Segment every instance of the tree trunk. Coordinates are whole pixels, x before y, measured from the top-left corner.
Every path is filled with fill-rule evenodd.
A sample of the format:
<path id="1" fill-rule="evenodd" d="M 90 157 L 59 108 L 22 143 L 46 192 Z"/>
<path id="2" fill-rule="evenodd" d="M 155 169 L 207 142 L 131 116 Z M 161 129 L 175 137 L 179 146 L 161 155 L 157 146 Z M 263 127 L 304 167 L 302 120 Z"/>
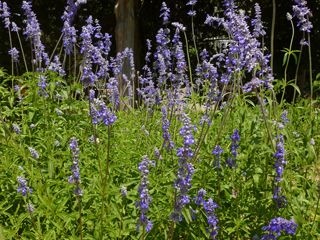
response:
<path id="1" fill-rule="evenodd" d="M 138 33 L 138 21 L 137 14 L 138 4 L 138 0 L 117 0 L 115 7 L 116 24 L 115 31 L 116 48 L 117 52 L 123 51 L 126 47 L 132 49 L 134 55 L 135 65 L 137 68 L 139 60 L 140 47 Z M 126 83 L 121 76 L 118 80 L 119 82 L 119 86 L 120 96 L 124 97 L 128 95 L 128 90 L 126 87 Z M 129 80 L 131 79 L 131 72 L 130 65 L 128 59 L 124 63 L 122 73 L 126 75 Z M 135 93 L 135 87 L 137 82 L 135 77 L 132 82 L 133 86 L 133 90 Z M 130 101 L 130 106 L 134 103 Z"/>

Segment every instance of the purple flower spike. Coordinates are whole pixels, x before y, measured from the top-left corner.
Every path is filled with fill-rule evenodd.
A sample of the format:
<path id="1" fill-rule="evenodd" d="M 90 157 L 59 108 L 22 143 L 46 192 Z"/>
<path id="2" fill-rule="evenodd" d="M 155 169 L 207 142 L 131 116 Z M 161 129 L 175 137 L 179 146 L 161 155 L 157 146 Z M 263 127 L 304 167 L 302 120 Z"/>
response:
<path id="1" fill-rule="evenodd" d="M 297 228 L 297 224 L 292 220 L 287 220 L 281 217 L 278 217 L 271 220 L 268 226 L 264 226 L 261 230 L 268 231 L 268 234 L 263 235 L 261 239 L 263 240 L 274 239 L 278 239 L 278 236 L 279 238 L 284 231 L 286 234 L 293 235 L 295 234 Z"/>
<path id="2" fill-rule="evenodd" d="M 19 176 L 18 175 L 17 180 L 19 184 L 18 189 L 17 187 L 17 192 L 23 194 L 21 195 L 25 197 L 29 194 L 27 193 L 32 194 L 32 189 L 26 185 L 28 185 L 28 184 L 26 179 L 22 176 Z"/>
<path id="3" fill-rule="evenodd" d="M 160 18 L 162 18 L 163 22 L 163 24 L 167 24 L 169 22 L 170 14 L 170 10 L 167 6 L 165 2 L 163 2 L 160 10 Z"/>
<path id="4" fill-rule="evenodd" d="M 285 196 L 281 196 L 281 189 L 278 184 L 282 181 L 282 177 L 284 169 L 284 167 L 287 163 L 285 159 L 284 139 L 282 134 L 281 136 L 281 133 L 278 138 L 278 143 L 277 141 L 276 148 L 277 152 L 274 154 L 275 160 L 275 162 L 274 167 L 276 172 L 275 181 L 275 187 L 274 191 L 273 198 L 279 208 L 282 208 L 286 206 L 286 200 Z"/>
<path id="5" fill-rule="evenodd" d="M 239 147 L 238 142 L 239 144 L 240 138 L 239 131 L 240 130 L 236 129 L 233 134 L 232 134 L 230 138 L 232 142 L 230 148 L 230 149 L 232 156 L 227 159 L 227 165 L 232 168 L 237 166 L 236 164 L 237 150 Z"/>
<path id="6" fill-rule="evenodd" d="M 83 193 L 80 187 L 81 180 L 80 177 L 79 155 L 79 153 L 80 151 L 78 147 L 78 142 L 76 138 L 74 136 L 70 141 L 70 149 L 72 154 L 72 158 L 73 164 L 71 167 L 71 169 L 72 175 L 69 177 L 68 182 L 75 185 L 75 189 L 74 192 L 76 196 L 82 196 L 83 194 Z"/>
<path id="7" fill-rule="evenodd" d="M 171 136 L 169 131 L 170 127 L 170 123 L 171 124 L 168 118 L 168 115 L 166 106 L 162 106 L 161 110 L 162 114 L 162 130 L 163 134 L 162 134 L 164 142 L 163 141 L 163 146 L 166 147 L 167 151 L 172 150 L 174 146 L 174 142 L 171 140 Z"/>
<path id="8" fill-rule="evenodd" d="M 203 204 L 207 217 L 207 222 L 209 226 L 208 229 L 207 229 L 210 234 L 210 238 L 214 240 L 215 240 L 217 235 L 218 235 L 218 231 L 219 227 L 217 226 L 218 222 L 218 219 L 215 214 L 215 209 L 219 207 L 218 206 L 210 197 L 208 200 L 209 201 L 204 201 Z"/>
<path id="9" fill-rule="evenodd" d="M 311 30 L 313 27 L 312 23 L 309 20 L 310 17 L 312 17 L 312 14 L 310 10 L 307 6 L 307 1 L 305 0 L 294 0 L 295 4 L 292 6 L 293 12 L 293 17 L 296 17 L 298 21 L 297 25 L 302 32 L 311 32 Z"/>
<path id="10" fill-rule="evenodd" d="M 19 59 L 19 52 L 14 46 L 13 48 L 8 51 L 8 52 L 11 57 L 13 61 L 13 62 L 18 63 Z"/>
<path id="11" fill-rule="evenodd" d="M 137 230 L 139 230 L 140 226 L 144 227 L 148 233 L 151 230 L 152 226 L 152 222 L 148 219 L 147 215 L 146 215 L 149 210 L 149 206 L 152 200 L 152 199 L 149 193 L 148 186 L 149 182 L 148 180 L 149 170 L 149 166 L 155 166 L 155 162 L 150 160 L 147 156 L 143 156 L 143 158 L 139 165 L 138 169 L 141 173 L 141 179 L 140 184 L 138 190 L 139 194 L 139 198 L 140 200 L 136 202 L 136 206 L 140 211 L 140 215 L 139 220 L 137 224 Z"/>
<path id="12" fill-rule="evenodd" d="M 197 196 L 195 198 L 195 204 L 199 206 L 203 204 L 205 200 L 204 201 L 204 197 L 206 194 L 206 190 L 204 189 L 200 189 L 198 192 Z"/>
<path id="13" fill-rule="evenodd" d="M 32 158 L 37 159 L 39 158 L 39 154 L 34 148 L 30 147 L 28 147 L 29 150 L 32 157 Z"/>
<path id="14" fill-rule="evenodd" d="M 255 11 L 255 17 L 251 22 L 252 26 L 254 27 L 252 35 L 257 38 L 262 36 L 266 35 L 266 33 L 263 26 L 261 18 L 261 9 L 259 4 L 257 3 L 256 2 L 254 7 Z"/>
<path id="15" fill-rule="evenodd" d="M 215 157 L 214 162 L 214 166 L 218 168 L 219 170 L 221 166 L 220 161 L 221 155 L 223 152 L 223 150 L 220 145 L 216 145 L 212 152 L 212 153 Z"/>
<path id="16" fill-rule="evenodd" d="M 12 130 L 17 134 L 19 134 L 17 135 L 21 134 L 21 130 L 19 126 L 17 124 L 13 124 L 12 126 Z"/>
<path id="17" fill-rule="evenodd" d="M 25 29 L 23 33 L 26 37 L 28 41 L 30 39 L 33 45 L 33 50 L 35 57 L 34 61 L 40 69 L 43 62 L 44 62 L 47 67 L 49 63 L 49 57 L 47 53 L 45 52 L 45 48 L 41 41 L 41 34 L 40 25 L 37 19 L 36 15 L 33 11 L 31 2 L 27 1 L 23 1 L 22 5 L 22 9 L 27 19 L 26 20 L 26 25 Z"/>
<path id="18" fill-rule="evenodd" d="M 11 15 L 10 10 L 6 2 L 2 2 L 4 3 L 0 4 L 0 18 L 4 19 L 3 20 L 3 22 L 5 26 L 5 28 L 9 29 L 10 27 L 10 17 Z"/>
<path id="19" fill-rule="evenodd" d="M 194 170 L 193 164 L 191 162 L 193 155 L 193 151 L 191 147 L 194 143 L 193 131 L 197 129 L 191 124 L 191 120 L 186 114 L 182 114 L 182 121 L 183 125 L 180 129 L 180 134 L 183 138 L 184 142 L 183 146 L 177 149 L 177 155 L 179 158 L 178 163 L 179 169 L 178 167 L 177 177 L 175 181 L 174 186 L 176 190 L 176 198 L 174 207 L 174 211 L 171 215 L 171 218 L 176 222 L 181 221 L 183 217 L 182 214 L 182 210 L 184 206 L 190 203 L 190 198 L 188 194 L 191 187 L 191 183 Z"/>

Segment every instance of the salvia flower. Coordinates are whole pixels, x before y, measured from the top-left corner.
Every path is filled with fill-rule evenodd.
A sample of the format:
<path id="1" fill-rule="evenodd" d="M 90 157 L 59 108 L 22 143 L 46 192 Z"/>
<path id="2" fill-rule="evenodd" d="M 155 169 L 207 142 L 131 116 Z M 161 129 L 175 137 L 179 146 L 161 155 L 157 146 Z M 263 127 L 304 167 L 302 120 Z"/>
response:
<path id="1" fill-rule="evenodd" d="M 315 145 L 315 141 L 314 138 L 311 138 L 309 144 L 310 142 L 310 145 L 314 146 Z"/>
<path id="2" fill-rule="evenodd" d="M 39 159 L 39 154 L 34 148 L 30 147 L 28 147 L 30 153 L 32 157 L 32 158 L 37 159 Z"/>
<path id="3" fill-rule="evenodd" d="M 213 150 L 212 153 L 213 154 L 215 159 L 214 160 L 214 166 L 216 166 L 218 168 L 222 167 L 221 166 L 220 162 L 221 156 L 221 155 L 223 152 L 223 150 L 220 145 L 216 145 Z"/>
<path id="4" fill-rule="evenodd" d="M 58 73 L 58 75 L 62 77 L 66 75 L 65 71 L 62 67 L 62 65 L 60 61 L 58 56 L 56 55 L 53 60 L 54 61 L 50 62 L 48 69 L 57 73 Z"/>
<path id="5" fill-rule="evenodd" d="M 191 10 L 187 12 L 187 15 L 192 16 L 190 17 L 196 16 L 196 11 L 195 10 Z"/>
<path id="6" fill-rule="evenodd" d="M 169 22 L 170 14 L 170 10 L 167 6 L 165 2 L 162 2 L 162 5 L 160 11 L 160 18 L 162 18 L 163 22 L 163 24 L 167 24 Z"/>
<path id="7" fill-rule="evenodd" d="M 70 23 L 67 21 L 65 21 L 64 24 L 62 31 L 63 35 L 63 45 L 65 49 L 65 53 L 68 55 L 69 55 L 73 52 L 74 46 L 77 40 L 77 36 L 75 27 L 74 26 L 70 26 Z"/>
<path id="8" fill-rule="evenodd" d="M 39 97 L 40 96 L 48 97 L 49 96 L 47 92 L 47 85 L 48 85 L 46 80 L 46 76 L 42 74 L 40 76 L 39 74 L 39 79 L 38 84 L 37 84 L 39 88 L 38 93 Z"/>
<path id="9" fill-rule="evenodd" d="M 139 201 L 136 202 L 136 206 L 139 210 L 140 212 L 140 216 L 137 225 L 137 230 L 139 230 L 140 226 L 144 227 L 148 233 L 151 229 L 152 227 L 152 222 L 148 219 L 147 214 L 149 210 L 149 206 L 152 200 L 152 199 L 149 193 L 148 187 L 149 183 L 148 179 L 149 171 L 149 166 L 155 166 L 155 165 L 154 161 L 152 161 L 146 156 L 147 155 L 143 156 L 142 160 L 139 164 L 138 170 L 140 171 L 141 175 L 141 179 L 140 184 L 138 189 L 139 195 Z"/>
<path id="10" fill-rule="evenodd" d="M 161 109 L 162 115 L 162 131 L 163 141 L 164 139 L 163 145 L 168 151 L 173 149 L 174 145 L 174 143 L 171 139 L 170 130 L 170 126 L 171 124 L 168 118 L 167 108 L 164 104 Z"/>
<path id="11" fill-rule="evenodd" d="M 18 33 L 20 29 L 15 22 L 11 22 L 11 31 Z"/>
<path id="12" fill-rule="evenodd" d="M 193 133 L 196 129 L 191 123 L 191 119 L 184 112 L 181 117 L 182 117 L 182 121 L 183 125 L 180 129 L 180 134 L 183 138 L 183 146 L 177 149 L 178 163 L 179 168 L 178 169 L 177 176 L 175 181 L 174 186 L 176 190 L 176 197 L 174 207 L 174 211 L 171 215 L 171 217 L 175 222 L 182 221 L 183 217 L 182 214 L 182 210 L 184 206 L 190 203 L 190 197 L 188 193 L 191 187 L 191 182 L 194 171 L 193 163 L 192 165 L 191 161 L 193 156 L 193 151 L 191 146 L 195 143 Z"/>
<path id="13" fill-rule="evenodd" d="M 28 212 L 32 214 L 34 211 L 34 207 L 32 203 L 27 203 L 27 207 L 26 207 Z"/>
<path id="14" fill-rule="evenodd" d="M 312 14 L 310 10 L 307 6 L 307 1 L 305 0 L 294 0 L 295 4 L 292 6 L 293 12 L 293 17 L 296 17 L 298 21 L 297 25 L 302 32 L 311 32 L 311 30 L 313 27 L 312 23 L 309 20 L 310 17 L 312 17 Z"/>
<path id="15" fill-rule="evenodd" d="M 296 231 L 297 227 L 297 224 L 292 220 L 290 220 L 290 221 L 281 217 L 278 217 L 271 220 L 268 226 L 266 226 L 262 227 L 262 230 L 267 231 L 269 232 L 261 237 L 262 240 L 273 239 L 277 239 L 281 236 L 283 232 L 290 235 L 294 235 Z"/>
<path id="16" fill-rule="evenodd" d="M 276 173 L 275 178 L 275 186 L 273 196 L 273 198 L 276 203 L 278 208 L 282 208 L 286 206 L 287 202 L 285 196 L 281 196 L 281 189 L 279 185 L 282 180 L 283 173 L 284 169 L 284 167 L 287 163 L 287 162 L 285 158 L 284 139 L 282 134 L 281 133 L 278 137 L 276 147 L 276 153 L 274 154 L 275 160 L 274 168 Z"/>
<path id="17" fill-rule="evenodd" d="M 272 87 L 271 83 L 273 79 L 272 71 L 269 65 L 269 56 L 265 55 L 260 43 L 254 35 L 258 33 L 251 33 L 247 21 L 247 17 L 243 10 L 238 10 L 233 0 L 224 0 L 225 12 L 225 18 L 222 18 L 207 16 L 205 23 L 211 25 L 215 23 L 222 26 L 231 38 L 222 47 L 222 53 L 224 55 L 219 64 L 226 70 L 221 76 L 221 83 L 228 83 L 232 78 L 232 74 L 242 72 L 252 73 L 253 82 L 244 87 L 244 91 L 248 92 L 259 87 L 264 87 L 268 89 Z"/>
<path id="18" fill-rule="evenodd" d="M 72 155 L 72 159 L 73 163 L 71 167 L 72 176 L 69 176 L 68 182 L 75 185 L 75 189 L 74 192 L 76 196 L 82 196 L 83 193 L 81 188 L 80 187 L 81 180 L 80 177 L 79 155 L 79 153 L 80 151 L 78 145 L 78 140 L 74 137 L 72 137 L 70 141 L 70 148 Z"/>
<path id="19" fill-rule="evenodd" d="M 206 190 L 204 189 L 200 189 L 198 192 L 198 193 L 194 200 L 195 204 L 199 206 L 203 204 L 205 200 L 204 201 L 204 197 L 206 194 Z"/>
<path id="20" fill-rule="evenodd" d="M 27 19 L 25 21 L 26 25 L 25 29 L 23 33 L 26 36 L 27 40 L 31 40 L 32 41 L 33 49 L 35 55 L 35 59 L 34 59 L 37 66 L 41 68 L 41 65 L 44 60 L 46 67 L 49 63 L 49 59 L 48 55 L 45 51 L 45 48 L 41 41 L 41 34 L 40 25 L 36 17 L 36 14 L 33 12 L 31 2 L 27 1 L 23 1 L 22 5 L 22 9 Z"/>
<path id="21" fill-rule="evenodd" d="M 229 167 L 236 167 L 236 164 L 237 150 L 239 147 L 239 143 L 240 139 L 239 130 L 237 129 L 235 129 L 233 134 L 232 134 L 230 138 L 232 142 L 230 148 L 230 149 L 232 156 L 228 158 L 226 162 Z"/>
<path id="22" fill-rule="evenodd" d="M 29 194 L 32 194 L 32 190 L 29 186 L 28 188 L 28 183 L 26 179 L 22 176 L 18 176 L 17 179 L 19 185 L 17 189 L 17 192 L 22 194 L 23 197 L 25 197 Z"/>
<path id="23" fill-rule="evenodd" d="M 127 193 L 127 188 L 125 186 L 121 186 L 120 190 L 121 196 L 125 198 L 126 196 L 127 198 L 128 191 Z"/>
<path id="24" fill-rule="evenodd" d="M 216 235 L 217 237 L 219 227 L 217 226 L 218 222 L 218 219 L 215 214 L 215 209 L 219 207 L 212 199 L 213 198 L 210 198 L 206 201 L 204 198 L 206 194 L 206 190 L 202 189 L 201 188 L 198 192 L 197 196 L 194 198 L 195 204 L 199 206 L 203 206 L 204 209 L 207 217 L 207 221 L 209 228 L 208 226 L 207 230 L 210 234 L 210 239 L 216 239 Z"/>
<path id="25" fill-rule="evenodd" d="M 210 197 L 208 200 L 209 201 L 204 201 L 203 204 L 207 217 L 208 228 L 207 230 L 210 234 L 210 238 L 214 240 L 215 240 L 218 234 L 218 231 L 219 227 L 217 226 L 218 222 L 219 222 L 217 217 L 215 214 L 215 209 L 219 207 L 218 206 Z"/>
<path id="26" fill-rule="evenodd" d="M 15 62 L 17 63 L 19 60 L 19 51 L 14 47 L 12 48 L 8 51 L 8 52 L 11 57 L 14 63 Z"/>
<path id="27" fill-rule="evenodd" d="M 10 17 L 11 15 L 10 10 L 6 2 L 2 2 L 2 4 L 0 6 L 0 16 L 3 20 L 3 22 L 5 26 L 5 28 L 9 29 L 10 27 Z"/>
<path id="28" fill-rule="evenodd" d="M 139 77 L 139 80 L 141 87 L 137 89 L 139 95 L 142 99 L 145 105 L 149 108 L 150 108 L 155 105 L 156 105 L 160 97 L 159 96 L 159 89 L 156 87 L 154 82 L 152 78 L 152 73 L 150 67 L 147 65 L 150 64 L 151 48 L 151 42 L 148 38 L 147 43 L 147 52 L 145 58 L 146 63 L 143 67 L 142 69 L 142 73 Z"/>
<path id="29" fill-rule="evenodd" d="M 96 125 L 102 122 L 107 126 L 111 125 L 115 122 L 117 118 L 112 112 L 105 104 L 104 101 L 101 100 L 93 97 L 94 95 L 94 90 L 90 90 L 90 114 L 92 121 L 92 123 Z"/>
<path id="30" fill-rule="evenodd" d="M 197 0 L 192 0 L 188 1 L 186 5 L 194 6 L 197 2 Z"/>
<path id="31" fill-rule="evenodd" d="M 259 4 L 257 3 L 256 2 L 254 7 L 255 11 L 255 17 L 256 18 L 252 19 L 251 24 L 254 28 L 252 34 L 255 38 L 260 37 L 266 35 L 266 33 L 263 26 L 261 18 L 261 9 Z"/>
<path id="32" fill-rule="evenodd" d="M 17 134 L 21 134 L 21 130 L 19 126 L 16 124 L 12 124 L 12 130 Z"/>
<path id="33" fill-rule="evenodd" d="M 157 45 L 156 50 L 154 54 L 155 63 L 154 66 L 155 71 L 158 73 L 158 81 L 159 87 L 165 85 L 167 79 L 169 78 L 170 74 L 170 70 L 172 63 L 172 55 L 171 50 L 169 46 L 170 42 L 171 42 L 169 37 L 170 31 L 168 28 L 160 28 L 156 36 L 156 41 Z"/>

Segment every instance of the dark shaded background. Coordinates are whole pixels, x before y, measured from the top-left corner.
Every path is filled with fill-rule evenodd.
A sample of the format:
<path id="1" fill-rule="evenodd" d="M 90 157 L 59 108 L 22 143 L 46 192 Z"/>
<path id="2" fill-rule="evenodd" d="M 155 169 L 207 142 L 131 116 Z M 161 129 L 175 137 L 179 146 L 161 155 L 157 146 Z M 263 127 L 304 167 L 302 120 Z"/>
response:
<path id="1" fill-rule="evenodd" d="M 47 0 L 33 0 L 32 4 L 41 26 L 43 32 L 42 39 L 49 53 L 52 51 L 59 37 L 62 26 L 62 21 L 60 18 L 63 12 L 66 1 L 62 0 L 49 1 Z M 203 24 L 206 14 L 217 15 L 222 14 L 222 0 L 199 0 L 196 6 L 197 14 L 194 20 L 198 46 L 199 50 L 205 46 L 208 50 L 213 48 L 213 39 L 220 36 L 223 37 L 223 33 L 218 29 L 208 27 Z M 277 0 L 277 11 L 275 41 L 274 70 L 276 78 L 281 78 L 283 74 L 282 60 L 283 56 L 282 49 L 289 46 L 291 34 L 290 24 L 286 18 L 286 12 L 292 12 L 292 1 Z M 76 28 L 80 31 L 87 17 L 91 15 L 95 18 L 99 19 L 104 32 L 107 32 L 114 36 L 115 23 L 114 8 L 115 0 L 88 0 L 87 4 L 82 6 L 75 20 Z M 154 40 L 157 31 L 161 26 L 161 22 L 158 16 L 162 1 L 158 0 L 138 0 L 139 4 L 137 16 L 139 20 L 142 51 L 141 59 L 143 59 L 145 39 L 149 39 Z M 313 76 L 320 72 L 320 1 L 316 0 L 309 0 L 308 4 L 313 14 L 312 22 L 314 26 L 311 40 L 312 44 Z M 255 2 L 260 3 L 262 10 L 262 16 L 267 33 L 265 40 L 265 44 L 269 50 L 270 44 L 270 38 L 272 11 L 272 0 L 252 0 L 248 1 L 237 1 L 240 7 L 246 10 L 250 16 Z M 171 8 L 172 21 L 178 21 L 184 24 L 189 30 L 191 29 L 190 20 L 186 13 L 190 8 L 184 4 L 188 1 L 177 1 L 171 0 L 166 3 Z M 8 34 L 4 28 L 0 26 L 0 66 L 5 68 L 10 69 L 10 59 L 8 55 L 9 45 Z M 309 89 L 307 47 L 303 53 L 304 57 L 299 75 L 299 85 L 302 90 Z M 8 0 L 7 2 L 11 9 L 13 20 L 20 26 L 24 25 L 20 8 L 22 0 Z M 302 34 L 296 29 L 296 36 L 294 45 L 294 49 L 300 49 L 299 42 Z M 294 64 L 291 64 L 291 69 L 289 69 L 289 79 L 294 77 Z M 191 31 L 188 31 L 189 39 L 191 39 Z M 14 45 L 18 47 L 18 43 L 14 41 Z M 27 49 L 26 54 L 30 56 Z M 113 55 L 115 50 L 113 46 Z"/>

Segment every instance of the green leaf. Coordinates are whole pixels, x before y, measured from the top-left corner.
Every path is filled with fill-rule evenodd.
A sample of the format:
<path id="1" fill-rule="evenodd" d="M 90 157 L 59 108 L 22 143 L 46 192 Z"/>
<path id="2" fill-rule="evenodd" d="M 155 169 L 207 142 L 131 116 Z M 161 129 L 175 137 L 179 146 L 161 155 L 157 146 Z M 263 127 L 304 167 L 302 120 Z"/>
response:
<path id="1" fill-rule="evenodd" d="M 290 83 L 287 85 L 294 87 L 292 88 L 296 89 L 296 90 L 300 96 L 301 94 L 301 92 L 298 86 L 294 83 Z"/>

